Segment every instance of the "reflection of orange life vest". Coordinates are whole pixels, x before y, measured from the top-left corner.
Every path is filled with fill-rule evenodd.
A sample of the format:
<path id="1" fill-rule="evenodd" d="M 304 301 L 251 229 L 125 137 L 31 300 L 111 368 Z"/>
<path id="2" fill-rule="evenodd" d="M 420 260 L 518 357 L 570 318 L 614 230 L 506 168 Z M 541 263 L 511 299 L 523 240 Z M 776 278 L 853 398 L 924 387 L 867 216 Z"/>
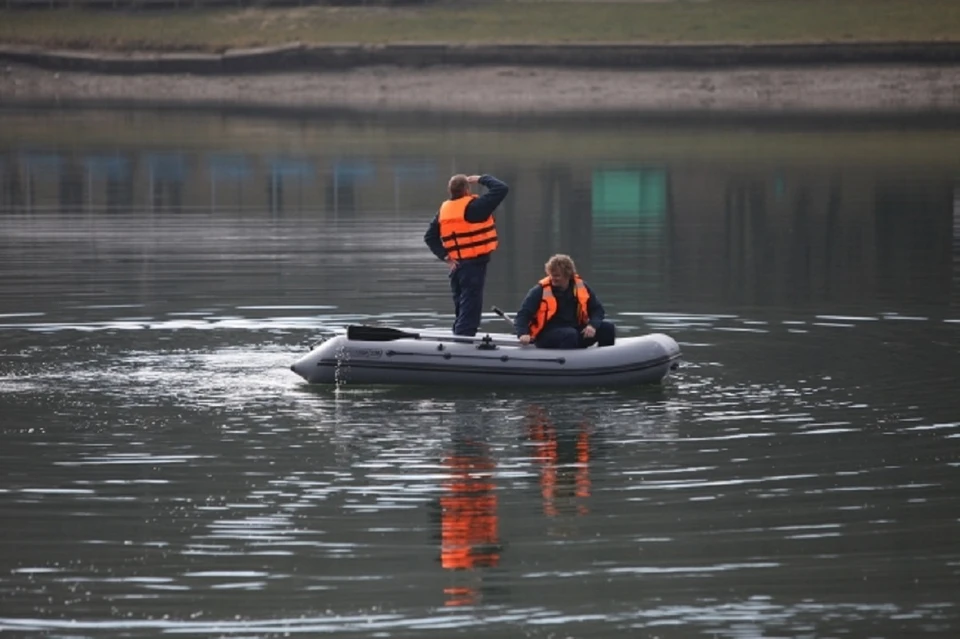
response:
<path id="1" fill-rule="evenodd" d="M 539 309 L 530 324 L 529 333 L 534 340 L 558 310 L 558 304 L 553 292 L 550 277 L 546 277 L 538 281 L 543 290 Z M 585 326 L 589 320 L 587 309 L 590 296 L 585 284 L 580 276 L 574 274 L 573 281 L 574 291 L 577 302 L 577 317 L 580 325 Z"/>
<path id="2" fill-rule="evenodd" d="M 478 598 L 478 594 L 475 588 L 464 586 L 453 586 L 444 588 L 444 592 L 448 597 L 444 606 L 458 606 L 473 605 L 477 603 Z"/>
<path id="3" fill-rule="evenodd" d="M 544 514 L 551 517 L 557 515 L 555 504 L 557 472 L 558 446 L 555 430 L 544 410 L 538 407 L 534 407 L 528 411 L 530 437 L 535 443 L 535 459 L 541 465 L 540 482 Z"/>
<path id="4" fill-rule="evenodd" d="M 576 445 L 577 456 L 577 469 L 575 483 L 576 488 L 575 493 L 578 498 L 584 500 L 590 496 L 590 487 L 589 464 L 590 457 L 589 438 L 589 427 L 587 423 L 583 423 L 578 434 Z M 578 514 L 584 515 L 590 511 L 584 503 L 580 503 L 577 508 Z"/>
<path id="5" fill-rule="evenodd" d="M 530 438 L 536 443 L 534 459 L 541 465 L 540 479 L 541 493 L 543 501 L 544 514 L 551 517 L 559 515 L 556 505 L 557 480 L 559 455 L 557 433 L 545 410 L 539 407 L 531 407 L 527 415 Z M 583 422 L 578 433 L 576 443 L 576 471 L 574 481 L 574 494 L 579 500 L 586 500 L 590 495 L 591 480 L 589 474 L 590 450 L 590 426 L 588 422 Z M 590 510 L 582 501 L 577 506 L 578 515 L 587 514 Z"/>
<path id="6" fill-rule="evenodd" d="M 494 487 L 491 476 L 494 465 L 491 460 L 469 456 L 451 456 L 445 463 L 451 467 L 452 477 L 445 486 L 447 494 L 440 498 L 441 516 L 441 565 L 447 569 L 468 569 L 498 565 L 499 557 L 497 498 L 493 493 Z"/>
<path id="7" fill-rule="evenodd" d="M 471 259 L 492 253 L 498 247 L 498 238 L 493 215 L 483 222 L 477 223 L 468 222 L 465 218 L 466 206 L 478 196 L 470 194 L 454 200 L 447 200 L 443 202 L 439 210 L 439 221 L 441 241 L 449 257 L 454 260 Z"/>

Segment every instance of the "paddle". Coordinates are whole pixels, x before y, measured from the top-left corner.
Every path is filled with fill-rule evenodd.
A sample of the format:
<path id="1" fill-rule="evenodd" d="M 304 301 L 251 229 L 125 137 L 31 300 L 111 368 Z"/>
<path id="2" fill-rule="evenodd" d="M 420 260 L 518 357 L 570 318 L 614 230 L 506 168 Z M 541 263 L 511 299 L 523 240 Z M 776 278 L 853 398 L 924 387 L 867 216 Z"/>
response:
<path id="1" fill-rule="evenodd" d="M 512 317 L 495 305 L 490 309 L 506 321 L 510 323 L 511 326 L 514 326 L 514 321 Z"/>
<path id="2" fill-rule="evenodd" d="M 437 334 L 414 332 L 388 327 L 361 325 L 348 325 L 346 335 L 348 340 L 369 341 L 392 341 L 401 339 L 432 340 L 468 344 L 491 343 L 498 343 L 498 341 L 488 336 L 477 336 L 473 337 L 444 334 Z"/>
<path id="3" fill-rule="evenodd" d="M 491 310 L 506 321 L 510 323 L 511 326 L 514 326 L 514 322 L 513 318 L 499 308 L 498 306 L 494 305 Z"/>

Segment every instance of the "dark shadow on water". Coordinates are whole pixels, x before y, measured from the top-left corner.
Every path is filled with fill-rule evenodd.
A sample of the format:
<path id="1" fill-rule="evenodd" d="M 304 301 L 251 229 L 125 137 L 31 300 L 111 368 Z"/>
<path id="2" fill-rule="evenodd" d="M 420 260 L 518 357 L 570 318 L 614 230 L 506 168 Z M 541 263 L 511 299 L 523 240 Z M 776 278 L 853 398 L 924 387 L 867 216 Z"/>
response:
<path id="1" fill-rule="evenodd" d="M 646 403 L 656 403 L 669 401 L 673 395 L 673 389 L 669 380 L 662 384 L 654 384 L 608 388 L 591 386 L 577 387 L 559 387 L 555 389 L 533 388 L 521 388 L 509 386 L 481 388 L 465 386 L 374 385 L 347 384 L 343 386 L 296 383 L 296 390 L 319 397 L 344 399 L 354 396 L 360 397 L 373 396 L 396 401 L 417 400 L 504 400 L 508 401 L 523 400 L 532 402 L 555 401 L 560 397 L 569 402 L 592 402 L 602 399 L 634 400 Z"/>

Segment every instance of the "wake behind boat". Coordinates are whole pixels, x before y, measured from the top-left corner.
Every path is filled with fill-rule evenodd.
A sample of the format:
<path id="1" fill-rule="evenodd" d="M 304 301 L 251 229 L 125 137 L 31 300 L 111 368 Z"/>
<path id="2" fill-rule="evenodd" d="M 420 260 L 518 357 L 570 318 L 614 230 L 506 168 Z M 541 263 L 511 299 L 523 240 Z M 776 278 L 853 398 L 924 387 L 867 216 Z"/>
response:
<path id="1" fill-rule="evenodd" d="M 618 338 L 614 345 L 571 350 L 550 350 L 520 345 L 515 335 L 490 333 L 475 337 L 456 336 L 449 332 L 407 330 L 388 327 L 356 325 L 325 341 L 292 365 L 290 369 L 311 384 L 379 384 L 396 385 L 549 387 L 618 386 L 660 383 L 680 364 L 681 352 L 675 340 L 662 333 Z"/>

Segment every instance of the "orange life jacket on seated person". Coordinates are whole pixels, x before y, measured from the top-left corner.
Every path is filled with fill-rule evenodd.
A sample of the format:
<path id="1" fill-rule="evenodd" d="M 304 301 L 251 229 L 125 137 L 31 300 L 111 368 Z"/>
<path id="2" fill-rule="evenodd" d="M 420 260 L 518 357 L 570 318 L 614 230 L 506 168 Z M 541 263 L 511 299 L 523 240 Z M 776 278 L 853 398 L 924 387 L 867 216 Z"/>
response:
<path id="1" fill-rule="evenodd" d="M 540 307 L 530 324 L 529 333 L 534 340 L 558 310 L 558 304 L 552 290 L 551 277 L 546 277 L 539 281 L 543 291 Z M 587 288 L 581 277 L 575 274 L 572 281 L 577 302 L 577 318 L 581 327 L 585 326 L 589 320 L 587 309 L 590 296 Z"/>
<path id="2" fill-rule="evenodd" d="M 466 206 L 478 196 L 470 194 L 454 200 L 447 200 L 442 203 L 439 212 L 439 223 L 441 240 L 449 258 L 453 260 L 459 260 L 476 258 L 493 252 L 498 247 L 498 239 L 494 219 L 492 215 L 485 221 L 480 223 L 470 223 L 465 218 Z"/>

